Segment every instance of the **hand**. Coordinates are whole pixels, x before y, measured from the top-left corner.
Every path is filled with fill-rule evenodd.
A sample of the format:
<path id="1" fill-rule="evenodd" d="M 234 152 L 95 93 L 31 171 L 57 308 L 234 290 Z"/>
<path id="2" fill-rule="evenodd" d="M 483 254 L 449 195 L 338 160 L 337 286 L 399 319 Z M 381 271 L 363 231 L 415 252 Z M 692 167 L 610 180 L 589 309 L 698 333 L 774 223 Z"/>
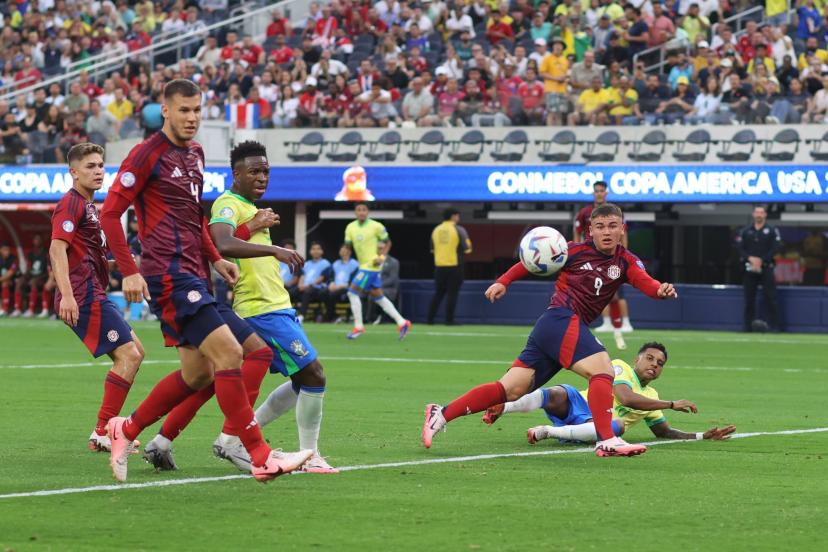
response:
<path id="1" fill-rule="evenodd" d="M 265 228 L 269 228 L 275 225 L 280 225 L 280 216 L 274 212 L 270 207 L 265 209 L 259 209 L 252 219 L 246 223 L 251 234 Z"/>
<path id="2" fill-rule="evenodd" d="M 678 296 L 676 291 L 673 285 L 665 282 L 660 285 L 656 295 L 660 298 L 677 298 Z"/>
<path id="3" fill-rule="evenodd" d="M 383 255 L 379 255 L 373 260 L 372 264 L 377 267 L 381 265 L 384 261 L 385 260 L 385 256 Z"/>
<path id="4" fill-rule="evenodd" d="M 234 287 L 239 277 L 239 267 L 234 263 L 224 259 L 220 259 L 213 264 L 213 267 L 216 271 L 225 281 L 230 287 Z"/>
<path id="5" fill-rule="evenodd" d="M 496 282 L 487 289 L 484 294 L 487 299 L 492 303 L 501 298 L 506 294 L 506 287 L 502 284 Z"/>
<path id="6" fill-rule="evenodd" d="M 761 272 L 762 263 L 762 259 L 760 257 L 750 256 L 749 255 L 748 260 L 752 266 L 754 272 Z"/>
<path id="7" fill-rule="evenodd" d="M 62 296 L 59 306 L 59 316 L 61 320 L 73 327 L 77 324 L 79 316 L 79 309 L 76 301 L 73 296 Z"/>
<path id="8" fill-rule="evenodd" d="M 297 252 L 293 250 L 280 247 L 274 245 L 274 257 L 281 262 L 287 264 L 290 268 L 292 274 L 296 274 L 304 264 L 304 258 Z"/>
<path id="9" fill-rule="evenodd" d="M 145 299 L 149 301 L 151 299 L 146 282 L 139 272 L 138 273 L 125 277 L 122 282 L 122 290 L 126 299 L 130 303 L 140 303 Z"/>
<path id="10" fill-rule="evenodd" d="M 729 439 L 736 429 L 734 425 L 729 425 L 729 426 L 722 428 L 715 427 L 703 433 L 703 439 L 708 440 L 725 440 Z"/>
<path id="11" fill-rule="evenodd" d="M 673 410 L 688 413 L 698 413 L 698 408 L 693 402 L 686 400 L 673 401 L 672 411 Z"/>

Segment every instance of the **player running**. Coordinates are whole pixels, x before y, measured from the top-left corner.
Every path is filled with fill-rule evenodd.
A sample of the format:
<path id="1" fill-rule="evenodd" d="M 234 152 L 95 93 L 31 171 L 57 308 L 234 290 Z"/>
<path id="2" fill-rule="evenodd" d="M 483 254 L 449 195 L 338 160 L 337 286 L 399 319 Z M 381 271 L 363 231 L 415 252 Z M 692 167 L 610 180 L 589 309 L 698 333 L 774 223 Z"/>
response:
<path id="1" fill-rule="evenodd" d="M 381 284 L 381 269 L 387 253 L 389 236 L 384 226 L 379 222 L 369 218 L 369 208 L 367 203 L 361 202 L 355 205 L 356 220 L 348 224 L 345 231 L 345 243 L 352 247 L 360 264 L 358 271 L 352 280 L 348 295 L 355 326 L 346 338 L 356 339 L 365 333 L 362 314 L 361 294 L 366 291 L 381 309 L 398 325 L 400 341 L 405 338 L 411 326 L 411 322 L 403 318 L 389 299 L 384 296 Z"/>
<path id="2" fill-rule="evenodd" d="M 656 437 L 688 440 L 699 439 L 721 440 L 728 439 L 735 430 L 733 425 L 722 428 L 714 427 L 702 433 L 690 433 L 671 428 L 661 410 L 667 409 L 689 413 L 697 413 L 697 407 L 693 402 L 686 400 L 669 401 L 660 399 L 657 391 L 650 384 L 660 377 L 668 358 L 666 347 L 662 343 L 648 342 L 641 347 L 635 359 L 634 368 L 622 360 L 616 359 L 612 361 L 615 376 L 613 386 L 615 418 L 612 422 L 615 434 L 619 436 L 643 420 Z M 527 433 L 528 443 L 533 444 L 543 439 L 556 438 L 564 442 L 596 442 L 597 436 L 587 401 L 589 395 L 585 390 L 580 392 L 573 386 L 565 384 L 546 388 L 539 388 L 515 401 L 490 407 L 482 418 L 485 423 L 492 424 L 503 414 L 517 412 L 528 412 L 542 408 L 553 425 L 544 425 L 530 428 Z"/>
<path id="3" fill-rule="evenodd" d="M 568 244 L 568 258 L 558 277 L 550 306 L 537 320 L 524 349 L 507 372 L 499 381 L 478 386 L 443 407 L 437 404 L 426 405 L 422 437 L 424 447 L 431 448 L 433 436 L 455 418 L 483 411 L 494 405 L 515 400 L 541 387 L 563 368 L 569 369 L 589 380 L 588 403 L 599 438 L 594 450 L 597 456 L 630 456 L 645 453 L 646 447 L 627 443 L 615 435 L 612 428 L 613 370 L 610 358 L 602 344 L 590 333 L 588 325 L 608 303 L 621 284 L 628 282 L 652 298 L 678 297 L 672 284 L 659 282 L 648 275 L 639 259 L 620 245 L 624 233 L 623 214 L 619 207 L 608 203 L 594 209 L 591 216 L 592 241 Z M 519 261 L 486 290 L 485 295 L 492 302 L 503 297 L 509 284 L 530 274 Z"/>
<path id="4" fill-rule="evenodd" d="M 272 348 L 270 369 L 292 379 L 275 389 L 254 415 L 262 428 L 295 406 L 300 448 L 314 451 L 313 456 L 302 466 L 302 471 L 312 473 L 338 473 L 317 451 L 326 381 L 323 368 L 313 347 L 302 329 L 281 277 L 276 253 L 284 250 L 272 244 L 269 228 L 278 223 L 278 217 L 270 209 L 258 210 L 254 203 L 262 197 L 267 188 L 270 170 L 265 146 L 257 142 L 246 140 L 231 150 L 231 166 L 234 177 L 232 188 L 221 195 L 213 204 L 210 231 L 220 254 L 237 260 L 240 270 L 239 280 L 234 287 L 234 309 Z M 166 419 L 158 436 L 146 446 L 146 452 L 155 449 L 169 449 L 168 443 L 183 430 L 198 410 L 212 395 L 212 389 L 208 387 L 192 396 L 172 411 Z M 239 438 L 224 429 L 212 446 L 216 456 L 227 460 L 243 471 L 251 472 L 251 459 Z M 176 466 L 170 454 L 164 463 L 152 462 L 161 469 Z"/>
<path id="5" fill-rule="evenodd" d="M 314 453 L 310 450 L 287 454 L 273 450 L 265 443 L 251 406 L 243 377 L 243 349 L 238 340 L 246 339 L 247 325 L 229 310 L 220 310 L 208 287 L 208 260 L 219 274 L 232 285 L 237 279 L 238 269 L 234 263 L 221 258 L 210 237 L 206 218 L 200 202 L 203 186 L 204 154 L 200 145 L 193 140 L 201 121 L 201 91 L 192 81 L 177 79 L 165 84 L 163 109 L 164 121 L 162 129 L 132 149 L 122 164 L 104 203 L 102 225 L 112 252 L 124 277 L 122 285 L 124 296 L 130 302 L 149 301 L 152 312 L 159 318 L 166 345 L 177 347 L 181 368 L 160 381 L 130 417 L 110 419 L 108 430 L 112 442 L 111 467 L 118 482 L 127 479 L 127 460 L 135 437 L 193 394 L 213 383 L 219 405 L 228 423 L 237 433 L 252 458 L 252 473 L 257 480 L 265 482 L 298 468 Z M 135 206 L 143 249 L 140 272 L 132 259 L 120 219 L 131 203 Z M 279 258 L 298 268 L 303 260 L 294 252 L 279 252 Z M 260 382 L 267 369 L 258 359 L 255 365 L 255 378 Z"/>
<path id="6" fill-rule="evenodd" d="M 104 170 L 104 149 L 95 143 L 80 143 L 70 149 L 67 156 L 73 187 L 59 200 L 52 218 L 52 239 L 49 252 L 58 290 L 55 296 L 55 310 L 62 321 L 72 329 L 96 359 L 106 353 L 114 362 L 105 379 L 103 399 L 95 428 L 89 438 L 89 449 L 95 451 L 110 451 L 111 445 L 106 428 L 108 422 L 119 414 L 144 357 L 144 350 L 140 341 L 115 305 L 107 299 L 105 291 L 109 282 L 108 266 L 97 208 L 93 202 L 94 193 L 103 186 Z"/>

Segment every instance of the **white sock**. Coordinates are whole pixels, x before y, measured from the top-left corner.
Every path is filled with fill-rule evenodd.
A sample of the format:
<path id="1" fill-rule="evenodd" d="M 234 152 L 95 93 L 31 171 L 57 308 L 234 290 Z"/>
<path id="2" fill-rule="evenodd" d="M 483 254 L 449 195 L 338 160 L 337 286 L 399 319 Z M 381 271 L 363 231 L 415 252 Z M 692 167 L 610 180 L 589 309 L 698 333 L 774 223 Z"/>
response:
<path id="1" fill-rule="evenodd" d="M 158 449 L 166 451 L 171 449 L 171 441 L 160 433 L 155 436 L 156 437 L 152 440 L 158 448 Z"/>
<path id="2" fill-rule="evenodd" d="M 391 301 L 387 297 L 383 296 L 376 300 L 376 304 L 382 308 L 384 312 L 390 316 L 395 322 L 399 327 L 405 323 L 405 320 L 400 314 Z"/>
<path id="3" fill-rule="evenodd" d="M 504 413 L 517 412 L 530 412 L 543 407 L 543 388 L 534 391 L 526 395 L 515 401 L 505 403 L 504 408 Z"/>
<path id="4" fill-rule="evenodd" d="M 622 320 L 622 325 L 625 326 L 631 326 L 630 320 L 629 317 L 623 317 Z"/>
<path id="5" fill-rule="evenodd" d="M 240 437 L 231 435 L 221 432 L 218 439 L 221 444 L 226 447 L 241 444 Z"/>
<path id="6" fill-rule="evenodd" d="M 350 303 L 352 313 L 354 320 L 354 327 L 358 329 L 364 329 L 363 319 L 362 314 L 362 307 L 361 300 L 358 294 L 349 291 L 347 295 Z"/>
<path id="7" fill-rule="evenodd" d="M 262 427 L 267 425 L 297 405 L 297 394 L 293 387 L 292 381 L 288 380 L 272 391 L 265 401 L 259 406 L 254 415 Z"/>
<path id="8" fill-rule="evenodd" d="M 298 397 L 296 408 L 296 419 L 299 436 L 299 445 L 302 450 L 318 450 L 318 440 L 322 417 L 322 411 L 324 395 L 324 388 L 318 392 L 309 391 L 305 388 L 301 388 Z"/>
<path id="9" fill-rule="evenodd" d="M 613 325 L 611 317 L 607 316 L 604 316 L 603 319 L 603 325 L 612 327 Z"/>
<path id="10" fill-rule="evenodd" d="M 573 440 L 583 442 L 596 442 L 597 438 L 597 433 L 593 422 L 589 422 L 582 424 L 557 427 L 549 426 L 549 434 L 553 437 L 560 439 Z"/>

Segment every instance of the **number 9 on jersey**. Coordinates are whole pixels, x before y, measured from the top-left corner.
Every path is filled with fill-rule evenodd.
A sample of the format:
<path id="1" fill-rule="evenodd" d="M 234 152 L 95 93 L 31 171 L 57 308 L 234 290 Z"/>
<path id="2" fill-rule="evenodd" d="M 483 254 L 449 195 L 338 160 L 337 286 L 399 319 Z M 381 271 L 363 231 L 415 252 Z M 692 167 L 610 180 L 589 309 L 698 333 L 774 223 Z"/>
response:
<path id="1" fill-rule="evenodd" d="M 520 260 L 529 272 L 543 276 L 553 275 L 561 269 L 567 261 L 568 251 L 567 241 L 558 231 L 550 227 L 543 226 L 532 229 L 522 238 L 519 249 Z"/>

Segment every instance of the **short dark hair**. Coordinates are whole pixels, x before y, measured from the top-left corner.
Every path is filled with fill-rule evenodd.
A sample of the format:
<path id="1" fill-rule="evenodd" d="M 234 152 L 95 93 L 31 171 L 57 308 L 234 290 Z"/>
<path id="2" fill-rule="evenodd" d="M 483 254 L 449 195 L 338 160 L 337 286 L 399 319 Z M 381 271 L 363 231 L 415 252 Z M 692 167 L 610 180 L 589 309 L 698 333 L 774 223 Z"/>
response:
<path id="1" fill-rule="evenodd" d="M 67 162 L 70 164 L 75 161 L 79 161 L 92 154 L 98 154 L 104 157 L 104 148 L 100 145 L 88 142 L 87 142 L 77 144 L 70 148 L 67 155 Z"/>
<path id="2" fill-rule="evenodd" d="M 354 206 L 355 209 L 361 205 L 366 207 L 370 209 L 370 206 L 368 202 L 364 201 L 359 201 L 355 203 Z"/>
<path id="3" fill-rule="evenodd" d="M 757 209 L 763 209 L 767 214 L 767 206 L 764 204 L 754 204 L 753 206 L 753 210 Z"/>
<path id="4" fill-rule="evenodd" d="M 668 354 L 666 348 L 662 343 L 656 342 L 647 342 L 642 345 L 638 352 L 638 356 L 648 349 L 655 349 L 660 351 L 664 354 L 665 358 L 665 363 L 668 358 Z"/>
<path id="5" fill-rule="evenodd" d="M 296 247 L 296 241 L 290 238 L 286 238 L 281 241 L 281 246 L 284 247 L 291 245 L 294 250 Z"/>
<path id="6" fill-rule="evenodd" d="M 193 81 L 185 79 L 175 79 L 164 85 L 164 99 L 168 100 L 175 95 L 180 95 L 184 97 L 193 97 L 201 94 L 201 90 L 199 88 Z"/>
<path id="7" fill-rule="evenodd" d="M 266 147 L 259 142 L 250 140 L 237 144 L 230 152 L 231 167 L 235 167 L 238 162 L 248 157 L 263 157 L 267 158 L 267 154 Z"/>
<path id="8" fill-rule="evenodd" d="M 605 203 L 593 209 L 590 218 L 591 221 L 599 217 L 606 216 L 617 216 L 623 219 L 623 214 L 621 209 L 616 205 L 612 203 Z"/>
<path id="9" fill-rule="evenodd" d="M 602 187 L 605 189 L 609 188 L 608 187 L 608 183 L 602 180 L 598 180 L 593 183 L 593 189 L 596 187 Z"/>
<path id="10" fill-rule="evenodd" d="M 318 246 L 324 250 L 324 248 L 321 242 L 317 241 L 311 241 L 308 247 L 308 249 L 310 249 L 314 246 Z"/>
<path id="11" fill-rule="evenodd" d="M 460 214 L 459 210 L 458 210 L 454 208 L 448 208 L 444 211 L 443 216 L 443 220 L 446 221 L 450 220 L 454 215 L 458 215 Z"/>

